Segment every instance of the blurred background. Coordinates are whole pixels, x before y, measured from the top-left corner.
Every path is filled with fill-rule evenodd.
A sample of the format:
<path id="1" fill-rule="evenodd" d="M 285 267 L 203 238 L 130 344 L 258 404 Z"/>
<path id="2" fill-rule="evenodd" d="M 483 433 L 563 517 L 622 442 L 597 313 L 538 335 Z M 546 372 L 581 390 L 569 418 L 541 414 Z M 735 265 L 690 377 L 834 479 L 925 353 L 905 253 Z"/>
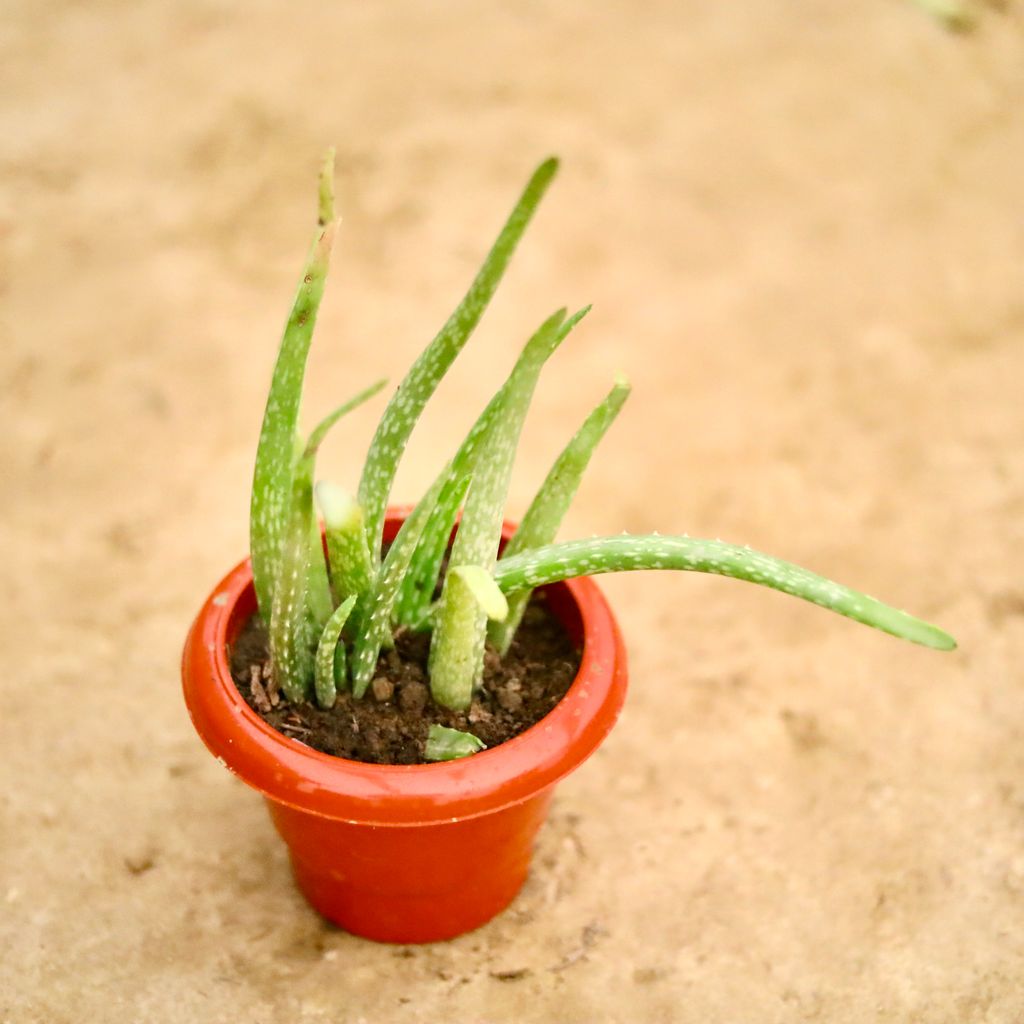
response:
<path id="1" fill-rule="evenodd" d="M 1024 583 L 1024 218 L 1024 9 L 978 2 L 969 32 L 909 0 L 672 2 L 180 2 L 6 0 L 0 22 L 0 543 L 4 560 L 0 816 L 0 1019 L 7 1021 L 537 1021 L 994 1021 L 1024 1020 Z M 594 461 L 563 535 L 659 529 L 745 542 L 806 565 L 939 622 L 962 642 L 954 656 L 918 650 L 768 592 L 718 579 L 646 574 L 606 580 L 631 646 L 633 687 L 621 725 L 596 758 L 562 788 L 529 885 L 510 912 L 480 932 L 443 946 L 401 952 L 355 940 L 318 922 L 295 893 L 260 802 L 210 760 L 192 733 L 177 689 L 179 647 L 203 595 L 246 550 L 248 491 L 266 384 L 315 218 L 315 175 L 325 147 L 336 146 L 342 230 L 309 368 L 306 423 L 381 374 L 396 382 L 460 297 L 529 171 L 552 152 L 563 167 L 482 326 L 430 406 L 400 473 L 395 499 L 417 497 L 504 374 L 531 330 L 555 307 L 593 302 L 595 310 L 548 367 L 523 439 L 509 513 L 521 513 L 556 451 L 621 369 L 635 393 Z M 357 413 L 324 446 L 320 471 L 354 488 L 381 402 Z"/>

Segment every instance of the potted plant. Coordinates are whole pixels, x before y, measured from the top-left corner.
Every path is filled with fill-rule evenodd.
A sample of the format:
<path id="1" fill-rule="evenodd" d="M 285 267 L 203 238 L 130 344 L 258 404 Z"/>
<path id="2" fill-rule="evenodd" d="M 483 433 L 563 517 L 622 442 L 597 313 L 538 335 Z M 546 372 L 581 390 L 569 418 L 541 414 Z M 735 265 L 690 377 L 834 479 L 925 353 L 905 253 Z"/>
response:
<path id="1" fill-rule="evenodd" d="M 302 439 L 297 429 L 303 376 L 334 238 L 333 155 L 329 153 L 320 176 L 318 229 L 281 342 L 258 446 L 251 503 L 251 557 L 234 568 L 209 595 L 188 636 L 183 657 L 184 694 L 195 728 L 218 759 L 266 797 L 273 821 L 288 845 L 297 882 L 312 906 L 355 934 L 386 941 L 417 942 L 448 938 L 482 924 L 509 903 L 526 877 L 535 833 L 543 821 L 556 783 L 595 750 L 618 717 L 626 686 L 626 653 L 614 618 L 591 575 L 634 569 L 686 569 L 731 576 L 775 588 L 914 642 L 947 651 L 956 645 L 945 632 L 881 602 L 749 548 L 680 536 L 620 536 L 556 543 L 555 536 L 589 459 L 630 393 L 628 382 L 619 378 L 561 452 L 517 528 L 505 522 L 503 510 L 517 442 L 535 384 L 546 360 L 587 312 L 552 314 L 532 335 L 504 383 L 415 507 L 388 510 L 397 465 L 421 411 L 475 328 L 558 165 L 549 159 L 535 171 L 464 298 L 392 395 L 376 431 L 355 496 L 327 481 L 315 482 L 315 454 L 326 433 L 344 414 L 382 389 L 381 381 L 345 402 Z"/>

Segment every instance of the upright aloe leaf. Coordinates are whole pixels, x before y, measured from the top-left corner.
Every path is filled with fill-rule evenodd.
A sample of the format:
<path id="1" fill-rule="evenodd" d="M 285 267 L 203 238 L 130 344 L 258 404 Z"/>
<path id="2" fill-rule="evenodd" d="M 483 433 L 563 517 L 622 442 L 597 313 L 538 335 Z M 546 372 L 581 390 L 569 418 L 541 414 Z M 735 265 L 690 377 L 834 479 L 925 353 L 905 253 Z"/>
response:
<path id="1" fill-rule="evenodd" d="M 308 589 L 308 609 L 314 628 L 318 631 L 322 629 L 335 609 L 331 594 L 320 531 L 314 514 L 310 513 L 309 544 L 310 549 L 307 567 Z M 315 427 L 295 465 L 294 474 L 295 485 L 303 487 L 302 493 L 312 495 L 315 461 L 319 448 L 331 428 L 345 415 L 379 392 L 385 384 L 385 380 L 379 380 L 335 409 Z"/>
<path id="2" fill-rule="evenodd" d="M 630 385 L 624 377 L 619 377 L 612 389 L 602 402 L 593 410 L 556 460 L 501 556 L 506 558 L 553 541 L 579 486 L 582 477 L 596 447 L 617 416 L 630 393 Z M 514 595 L 510 602 L 507 616 L 501 621 L 492 619 L 489 628 L 490 640 L 502 655 L 506 653 L 524 614 L 531 592 L 526 590 Z"/>
<path id="3" fill-rule="evenodd" d="M 308 592 L 309 535 L 313 524 L 312 497 L 307 481 L 300 475 L 293 488 L 286 530 L 283 539 L 278 576 L 275 582 L 269 622 L 269 638 L 273 690 L 283 690 L 289 701 L 298 702 L 306 699 L 314 671 L 312 648 L 313 635 Z"/>
<path id="4" fill-rule="evenodd" d="M 537 351 L 528 345 L 521 354 L 504 384 L 492 398 L 471 429 L 453 460 L 453 473 L 441 494 L 428 521 L 402 584 L 396 608 L 396 618 L 399 624 L 416 629 L 426 628 L 445 553 L 448 547 L 465 490 L 458 489 L 468 465 L 474 459 L 492 427 L 502 413 L 505 396 L 526 375 L 534 372 L 533 361 Z M 558 339 L 559 343 L 589 311 L 589 305 L 568 320 L 562 327 Z M 547 349 L 547 356 L 553 353 L 558 344 Z"/>
<path id="5" fill-rule="evenodd" d="M 291 493 L 299 412 L 305 367 L 317 314 L 322 297 L 337 225 L 330 217 L 318 233 L 306 265 L 285 329 L 273 374 L 256 455 L 250 515 L 250 547 L 254 580 L 259 608 L 265 620 L 269 618 L 282 552 L 282 539 L 287 523 L 289 499 Z M 323 200 L 325 177 L 333 176 L 333 159 L 327 159 L 322 170 L 320 216 L 334 213 Z"/>
<path id="6" fill-rule="evenodd" d="M 386 506 L 399 461 L 420 413 L 476 326 L 494 293 L 520 239 L 557 170 L 557 160 L 551 158 L 540 165 L 531 178 L 463 299 L 425 351 L 418 358 L 391 400 L 380 422 L 367 455 L 358 491 L 358 500 L 365 513 L 368 544 L 373 560 L 378 563 Z"/>
<path id="7" fill-rule="evenodd" d="M 380 650 L 391 637 L 391 617 L 401 581 L 405 573 L 430 514 L 445 484 L 452 474 L 453 466 L 449 463 L 403 524 L 391 545 L 376 578 L 369 602 L 370 611 L 355 638 L 351 672 L 354 695 L 358 698 L 363 695 L 372 680 Z M 463 476 L 461 484 L 463 497 L 469 484 L 469 476 Z"/>
<path id="8" fill-rule="evenodd" d="M 348 622 L 348 636 L 356 635 L 366 614 L 375 574 L 367 545 L 362 510 L 351 496 L 337 485 L 328 481 L 320 481 L 315 488 L 316 498 L 324 518 L 331 583 L 335 597 L 340 601 L 351 596 L 357 605 Z"/>
<path id="9" fill-rule="evenodd" d="M 586 310 L 565 323 L 563 309 L 546 320 L 526 345 L 520 373 L 514 375 L 503 395 L 500 410 L 484 442 L 449 559 L 451 567 L 478 566 L 490 572 L 497 556 L 505 502 L 518 439 L 543 364 Z M 467 708 L 482 670 L 487 618 L 468 586 L 450 573 L 445 583 L 431 639 L 430 662 L 431 688 L 435 701 L 458 711 Z"/>
<path id="10" fill-rule="evenodd" d="M 939 628 L 856 591 L 829 580 L 793 564 L 741 546 L 686 537 L 652 535 L 622 536 L 557 543 L 500 560 L 494 571 L 495 581 L 507 594 L 579 576 L 632 570 L 663 569 L 690 570 L 727 576 L 763 585 L 805 600 L 892 635 L 938 650 L 955 650 L 956 640 Z"/>
<path id="11" fill-rule="evenodd" d="M 468 467 L 475 459 L 496 412 L 500 407 L 500 392 L 493 399 L 465 439 L 453 460 L 453 472 L 443 489 L 423 530 L 407 571 L 402 579 L 394 610 L 394 618 L 398 625 L 418 630 L 426 629 L 429 625 L 429 615 L 444 556 L 468 486 Z"/>

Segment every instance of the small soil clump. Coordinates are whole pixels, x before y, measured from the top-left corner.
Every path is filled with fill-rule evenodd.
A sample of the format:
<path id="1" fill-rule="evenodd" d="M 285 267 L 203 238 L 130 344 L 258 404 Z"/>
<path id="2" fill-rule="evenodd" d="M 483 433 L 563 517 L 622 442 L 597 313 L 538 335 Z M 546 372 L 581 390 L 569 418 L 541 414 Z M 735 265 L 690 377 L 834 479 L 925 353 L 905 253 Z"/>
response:
<path id="1" fill-rule="evenodd" d="M 362 699 L 356 700 L 349 691 L 340 692 L 333 708 L 326 710 L 311 703 L 290 704 L 282 697 L 275 705 L 268 700 L 269 656 L 265 626 L 257 616 L 248 621 L 230 651 L 230 665 L 235 684 L 250 707 L 279 732 L 322 752 L 347 759 L 380 764 L 422 764 L 429 725 L 438 724 L 473 733 L 490 748 L 517 736 L 545 716 L 562 698 L 578 672 L 581 655 L 562 626 L 549 609 L 542 591 L 533 596 L 509 652 L 504 658 L 488 648 L 482 687 L 465 714 L 437 706 L 430 698 L 427 670 L 430 634 L 405 631 L 396 636 L 394 650 L 382 652 L 372 684 Z"/>

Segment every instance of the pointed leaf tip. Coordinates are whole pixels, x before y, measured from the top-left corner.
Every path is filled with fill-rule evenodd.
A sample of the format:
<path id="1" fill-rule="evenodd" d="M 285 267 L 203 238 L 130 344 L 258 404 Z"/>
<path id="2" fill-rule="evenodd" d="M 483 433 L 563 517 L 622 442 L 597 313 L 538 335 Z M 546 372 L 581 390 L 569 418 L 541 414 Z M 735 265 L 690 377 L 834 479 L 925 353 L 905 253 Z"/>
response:
<path id="1" fill-rule="evenodd" d="M 540 177 L 553 178 L 560 168 L 560 158 L 552 154 L 542 161 L 534 173 L 534 177 Z"/>
<path id="2" fill-rule="evenodd" d="M 321 226 L 325 226 L 335 218 L 334 205 L 335 147 L 329 147 L 326 151 L 322 162 L 318 186 L 318 222 Z"/>

